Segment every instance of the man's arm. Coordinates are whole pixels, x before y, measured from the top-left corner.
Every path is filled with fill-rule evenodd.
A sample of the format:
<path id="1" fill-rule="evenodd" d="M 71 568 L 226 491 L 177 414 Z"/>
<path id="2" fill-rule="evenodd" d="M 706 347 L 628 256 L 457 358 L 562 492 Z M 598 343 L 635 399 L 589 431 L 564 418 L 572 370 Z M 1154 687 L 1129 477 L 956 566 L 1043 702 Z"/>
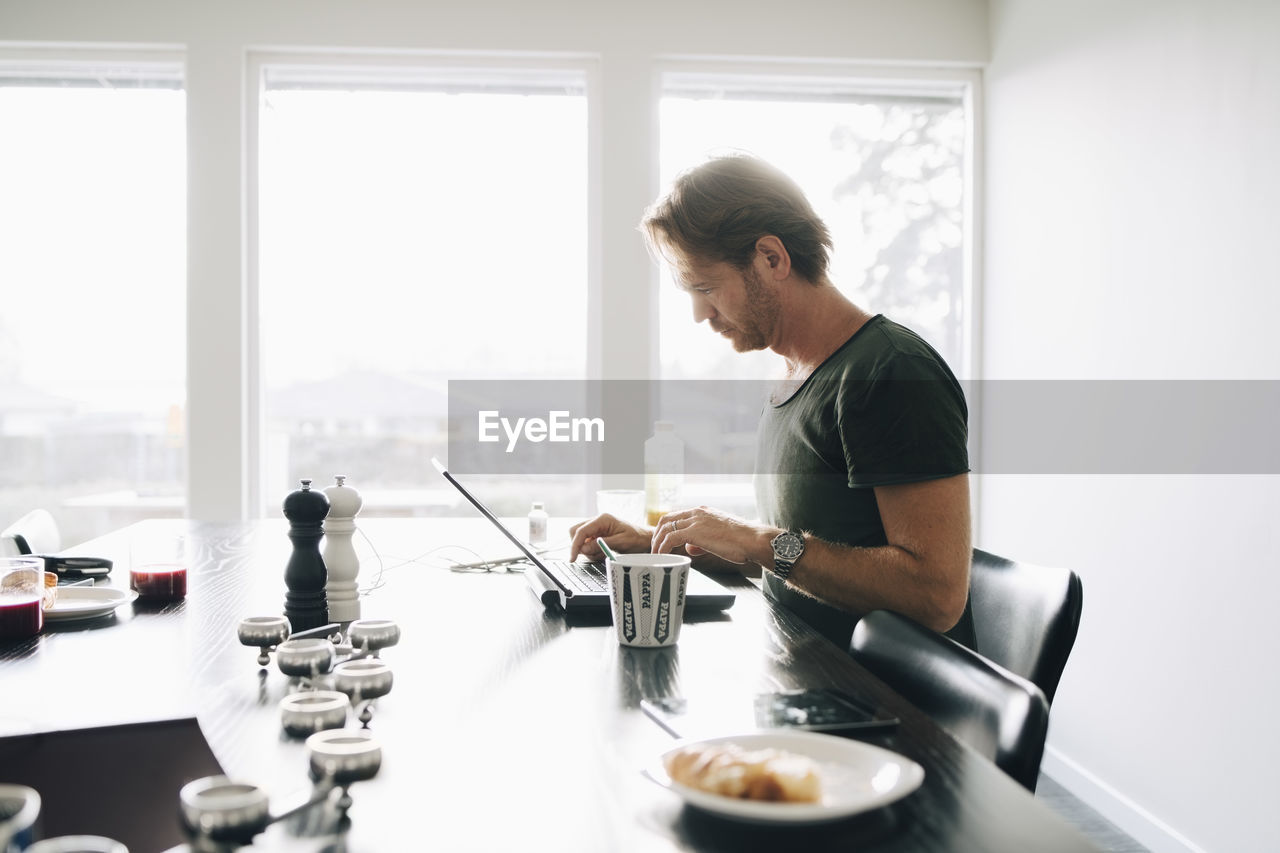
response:
<path id="1" fill-rule="evenodd" d="M 863 613 L 876 609 L 893 609 L 937 631 L 947 631 L 959 621 L 967 601 L 971 552 L 969 487 L 967 473 L 947 478 L 874 488 L 888 545 L 860 548 L 834 544 L 806 534 L 804 554 L 795 564 L 788 581 L 794 587 L 842 608 Z M 781 529 L 749 524 L 703 507 L 665 515 L 654 534 L 653 551 L 669 552 L 683 545 L 691 555 L 708 553 L 731 563 L 758 563 L 770 572 L 774 566 L 771 540 Z"/>

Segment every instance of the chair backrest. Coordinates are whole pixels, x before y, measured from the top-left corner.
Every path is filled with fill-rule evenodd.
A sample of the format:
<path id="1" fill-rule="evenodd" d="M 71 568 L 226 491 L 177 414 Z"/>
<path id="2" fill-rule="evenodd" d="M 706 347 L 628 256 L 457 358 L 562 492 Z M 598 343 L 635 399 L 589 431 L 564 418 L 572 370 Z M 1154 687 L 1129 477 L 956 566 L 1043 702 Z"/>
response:
<path id="1" fill-rule="evenodd" d="M 970 598 L 978 653 L 1008 670 L 1036 684 L 1051 704 L 1077 635 L 1082 609 L 1082 582 L 1073 571 L 1015 562 L 974 548 L 970 585 Z"/>
<path id="2" fill-rule="evenodd" d="M 62 547 L 60 534 L 54 518 L 47 510 L 37 509 L 29 512 L 5 529 L 0 535 L 4 539 L 7 552 L 16 549 L 19 554 L 50 554 L 58 552 Z"/>
<path id="3" fill-rule="evenodd" d="M 1030 791 L 1035 789 L 1048 728 L 1049 705 L 1040 689 L 1028 680 L 1009 672 L 954 641 L 891 611 L 874 611 L 860 618 L 853 632 L 850 651 L 854 658 L 958 739 L 970 745 Z"/>

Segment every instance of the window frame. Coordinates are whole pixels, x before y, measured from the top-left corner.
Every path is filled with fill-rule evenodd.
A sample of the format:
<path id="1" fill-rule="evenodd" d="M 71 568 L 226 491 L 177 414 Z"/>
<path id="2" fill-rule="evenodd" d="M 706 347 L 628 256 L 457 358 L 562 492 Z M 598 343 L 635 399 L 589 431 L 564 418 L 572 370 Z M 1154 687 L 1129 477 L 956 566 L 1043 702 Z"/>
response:
<path id="1" fill-rule="evenodd" d="M 91 44 L 53 42 L 25 43 L 0 41 L 0 77 L 19 86 L 55 88 L 169 90 L 183 93 L 184 132 L 188 107 L 188 55 L 184 45 L 173 43 L 122 44 Z M 134 496 L 132 501 L 102 503 L 99 496 L 74 497 L 60 505 L 64 507 L 76 506 L 81 513 L 91 506 L 96 523 L 86 526 L 111 525 L 136 520 L 144 511 L 147 516 L 190 516 L 191 490 L 189 408 L 191 385 L 189 322 L 189 249 L 183 267 L 183 301 L 187 306 L 183 331 L 186 363 L 183 378 L 183 435 L 185 456 L 180 485 L 183 495 L 179 498 L 164 496 L 152 498 Z M 186 160 L 191 146 L 188 131 L 182 157 Z M 49 510 L 58 513 L 59 507 L 50 505 Z M 191 208 L 188 196 L 184 214 Z"/>
<path id="2" fill-rule="evenodd" d="M 579 80 L 587 106 L 587 317 L 601 315 L 600 186 L 599 58 L 588 54 L 562 53 L 423 51 L 326 52 L 320 51 L 254 50 L 247 54 L 244 99 L 245 121 L 245 364 L 243 373 L 245 388 L 245 470 L 247 513 L 250 518 L 263 517 L 284 485 L 267 481 L 264 444 L 267 433 L 265 395 L 262 372 L 262 335 L 260 305 L 259 155 L 260 105 L 270 77 L 301 86 L 350 84 L 372 88 L 418 88 L 447 85 L 451 79 L 469 91 L 502 90 L 504 80 L 531 71 L 544 87 Z M 585 374 L 593 376 L 601 360 L 600 323 L 588 323 Z"/>
<path id="3" fill-rule="evenodd" d="M 186 75 L 186 53 L 181 45 L 171 44 L 131 47 L 43 46 L 16 46 L 0 43 L 0 74 L 6 77 L 29 76 L 35 81 L 51 82 L 61 80 L 110 80 L 115 87 L 129 86 L 185 89 Z"/>

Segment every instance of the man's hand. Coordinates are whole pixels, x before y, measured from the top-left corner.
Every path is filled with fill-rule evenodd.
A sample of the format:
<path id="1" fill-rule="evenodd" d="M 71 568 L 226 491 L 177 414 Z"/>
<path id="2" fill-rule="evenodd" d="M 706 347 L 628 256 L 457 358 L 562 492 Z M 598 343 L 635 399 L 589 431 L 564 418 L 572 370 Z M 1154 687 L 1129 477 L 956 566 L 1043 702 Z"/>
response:
<path id="1" fill-rule="evenodd" d="M 617 553 L 643 553 L 648 551 L 652 535 L 651 530 L 634 526 L 618 519 L 605 512 L 593 518 L 573 525 L 569 530 L 572 537 L 569 560 L 574 561 L 580 553 L 595 561 L 602 560 L 605 556 L 596 542 L 596 538 L 604 538 L 607 544 Z"/>
<path id="2" fill-rule="evenodd" d="M 682 547 L 688 556 L 697 557 L 709 554 L 729 563 L 740 565 L 747 563 L 764 564 L 772 559 L 771 538 L 780 531 L 750 524 L 744 520 L 704 506 L 668 513 L 661 518 L 653 533 L 651 550 L 655 553 L 670 553 Z"/>

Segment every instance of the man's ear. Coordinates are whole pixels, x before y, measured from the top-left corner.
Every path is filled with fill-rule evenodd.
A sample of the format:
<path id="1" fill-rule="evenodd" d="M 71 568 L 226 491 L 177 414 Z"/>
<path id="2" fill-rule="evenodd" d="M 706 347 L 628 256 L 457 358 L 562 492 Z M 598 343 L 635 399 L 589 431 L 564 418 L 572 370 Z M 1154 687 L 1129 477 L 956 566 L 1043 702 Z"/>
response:
<path id="1" fill-rule="evenodd" d="M 773 235 L 764 235 L 758 239 L 755 245 L 757 262 L 763 264 L 770 277 L 779 281 L 787 278 L 791 273 L 791 263 L 789 255 L 785 246 L 780 239 Z"/>

